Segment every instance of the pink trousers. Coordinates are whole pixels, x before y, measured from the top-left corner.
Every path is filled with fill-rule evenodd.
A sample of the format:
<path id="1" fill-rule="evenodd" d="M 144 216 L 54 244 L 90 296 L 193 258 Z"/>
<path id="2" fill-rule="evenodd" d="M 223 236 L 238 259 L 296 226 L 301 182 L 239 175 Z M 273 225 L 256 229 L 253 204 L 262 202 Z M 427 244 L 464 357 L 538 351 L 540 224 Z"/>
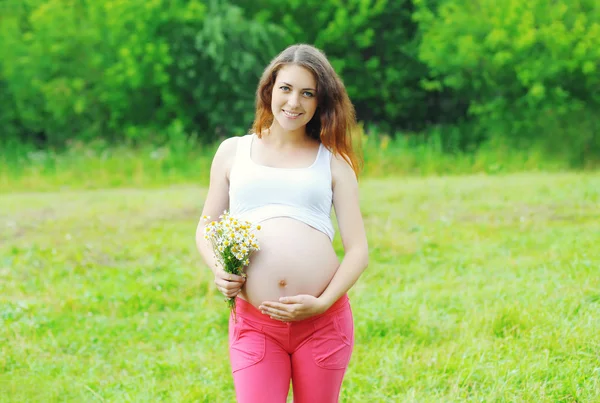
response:
<path id="1" fill-rule="evenodd" d="M 354 330 L 352 313 L 348 297 L 344 295 L 323 314 L 300 321 L 286 323 L 272 319 L 241 298 L 236 298 L 237 321 L 230 317 L 229 326 L 229 344 L 230 360 L 238 403 L 286 403 L 291 379 L 295 403 L 323 403 L 338 402 L 342 381 L 351 356 L 354 340 Z"/>

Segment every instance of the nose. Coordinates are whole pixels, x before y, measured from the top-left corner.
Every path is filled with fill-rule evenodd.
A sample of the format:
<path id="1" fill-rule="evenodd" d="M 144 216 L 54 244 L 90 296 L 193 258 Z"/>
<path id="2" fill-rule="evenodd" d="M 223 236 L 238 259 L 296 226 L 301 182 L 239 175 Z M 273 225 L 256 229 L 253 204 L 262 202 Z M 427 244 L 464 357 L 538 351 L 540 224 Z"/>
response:
<path id="1" fill-rule="evenodd" d="M 299 106 L 300 102 L 299 101 L 299 94 L 298 94 L 294 92 L 292 93 L 291 93 L 288 99 L 288 104 L 291 105 L 289 106 L 294 108 L 298 106 Z"/>

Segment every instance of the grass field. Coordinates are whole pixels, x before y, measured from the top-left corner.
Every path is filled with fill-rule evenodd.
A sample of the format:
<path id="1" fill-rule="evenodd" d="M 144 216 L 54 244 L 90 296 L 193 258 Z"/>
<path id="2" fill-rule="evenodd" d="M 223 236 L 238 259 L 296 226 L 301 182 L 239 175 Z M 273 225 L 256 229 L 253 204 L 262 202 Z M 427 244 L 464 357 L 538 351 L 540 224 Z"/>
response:
<path id="1" fill-rule="evenodd" d="M 362 205 L 371 249 L 371 264 L 350 294 L 355 318 L 356 346 L 342 392 L 343 402 L 600 402 L 600 174 L 554 174 L 368 179 L 361 182 Z M 183 185 L 149 189 L 122 189 L 3 194 L 0 198 L 0 402 L 233 402 L 234 398 L 227 354 L 227 311 L 195 249 L 194 233 L 206 188 Z M 339 235 L 335 240 L 336 249 L 342 253 Z"/>

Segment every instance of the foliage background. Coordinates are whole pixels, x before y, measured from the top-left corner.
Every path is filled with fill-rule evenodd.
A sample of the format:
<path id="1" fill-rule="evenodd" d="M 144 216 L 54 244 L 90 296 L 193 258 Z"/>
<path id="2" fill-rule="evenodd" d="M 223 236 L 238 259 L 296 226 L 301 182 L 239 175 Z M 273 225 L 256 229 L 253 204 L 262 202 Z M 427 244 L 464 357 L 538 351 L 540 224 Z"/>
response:
<path id="1" fill-rule="evenodd" d="M 226 136 L 246 133 L 252 122 L 255 85 L 265 64 L 287 45 L 300 42 L 311 43 L 324 50 L 343 79 L 367 133 L 384 133 L 393 137 L 436 139 L 444 152 L 472 152 L 484 146 L 539 150 L 550 158 L 558 158 L 575 168 L 593 165 L 600 150 L 600 126 L 597 113 L 600 100 L 600 7 L 595 0 L 566 1 L 528 0 L 478 0 L 467 2 L 455 0 L 239 0 L 235 1 L 195 0 L 6 0 L 0 3 L 0 124 L 4 151 L 14 142 L 62 148 L 71 141 L 161 145 L 191 139 L 211 144 Z"/>

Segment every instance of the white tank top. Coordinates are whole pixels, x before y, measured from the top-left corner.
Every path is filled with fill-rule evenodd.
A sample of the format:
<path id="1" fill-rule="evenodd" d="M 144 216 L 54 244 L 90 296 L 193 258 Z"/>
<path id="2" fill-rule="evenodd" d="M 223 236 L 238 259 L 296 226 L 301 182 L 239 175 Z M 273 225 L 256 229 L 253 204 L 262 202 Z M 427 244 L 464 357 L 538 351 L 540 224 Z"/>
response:
<path id="1" fill-rule="evenodd" d="M 274 217 L 288 217 L 299 220 L 324 233 L 333 241 L 334 235 L 334 230 L 331 219 L 332 199 L 331 152 L 320 143 L 316 159 L 311 166 L 304 168 L 277 168 L 256 164 L 251 158 L 251 147 L 256 135 L 250 134 L 239 138 L 236 153 L 230 174 L 229 192 L 230 208 L 231 215 L 255 224 Z"/>

